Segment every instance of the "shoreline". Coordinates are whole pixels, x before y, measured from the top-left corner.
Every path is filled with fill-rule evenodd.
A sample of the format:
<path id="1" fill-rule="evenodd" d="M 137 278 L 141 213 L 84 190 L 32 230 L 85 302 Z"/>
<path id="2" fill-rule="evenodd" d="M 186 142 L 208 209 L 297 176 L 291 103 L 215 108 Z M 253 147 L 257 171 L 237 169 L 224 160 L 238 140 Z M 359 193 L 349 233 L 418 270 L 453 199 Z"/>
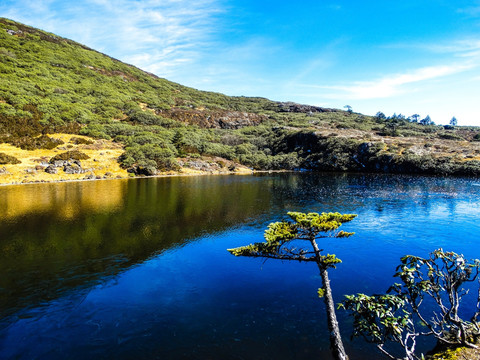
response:
<path id="1" fill-rule="evenodd" d="M 103 178 L 93 179 L 68 179 L 68 178 L 49 181 L 42 180 L 42 181 L 21 182 L 15 183 L 0 183 L 0 187 L 28 185 L 45 184 L 70 183 L 71 182 L 97 181 L 120 180 L 146 179 L 151 178 L 183 177 L 202 176 L 232 175 L 236 175 L 240 176 L 257 174 L 268 173 L 278 173 L 297 172 L 293 170 L 252 170 L 250 171 L 243 171 L 235 172 L 237 171 L 217 172 L 198 172 L 184 173 L 180 172 L 170 173 L 166 173 L 150 176 L 136 176 Z"/>

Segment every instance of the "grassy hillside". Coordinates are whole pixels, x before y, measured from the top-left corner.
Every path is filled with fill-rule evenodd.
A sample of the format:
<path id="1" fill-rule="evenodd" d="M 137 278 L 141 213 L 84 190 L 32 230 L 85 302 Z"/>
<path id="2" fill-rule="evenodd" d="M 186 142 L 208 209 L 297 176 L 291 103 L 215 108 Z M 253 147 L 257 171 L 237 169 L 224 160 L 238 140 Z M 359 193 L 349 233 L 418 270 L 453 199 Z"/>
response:
<path id="1" fill-rule="evenodd" d="M 352 112 L 287 103 L 280 103 L 261 98 L 231 97 L 216 93 L 200 91 L 168 81 L 95 51 L 73 41 L 0 17 L 0 142 L 11 146 L 2 148 L 0 162 L 9 167 L 4 173 L 14 166 L 25 165 L 25 161 L 14 157 L 12 147 L 26 151 L 57 150 L 60 145 L 52 134 L 73 134 L 112 141 L 125 150 L 118 159 L 121 166 L 132 173 L 149 175 L 162 171 L 177 171 L 184 167 L 198 167 L 198 162 L 210 162 L 212 158 L 219 164 L 233 169 L 237 163 L 256 169 L 283 169 L 306 168 L 321 170 L 436 173 L 455 174 L 480 174 L 480 128 L 464 128 L 446 129 L 438 126 L 417 124 L 401 117 L 389 118 L 366 116 Z"/>

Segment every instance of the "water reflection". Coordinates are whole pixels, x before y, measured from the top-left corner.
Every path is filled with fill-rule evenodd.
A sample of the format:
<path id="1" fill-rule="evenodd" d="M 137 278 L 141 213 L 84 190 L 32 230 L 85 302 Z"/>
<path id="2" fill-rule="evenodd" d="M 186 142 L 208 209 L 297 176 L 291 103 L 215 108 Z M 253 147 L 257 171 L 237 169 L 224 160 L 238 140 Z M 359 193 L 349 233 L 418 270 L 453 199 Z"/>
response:
<path id="1" fill-rule="evenodd" d="M 480 247 L 478 240 L 480 206 L 479 187 L 472 186 L 472 180 L 379 175 L 311 174 L 268 174 L 259 176 L 226 176 L 130 180 L 10 187 L 0 188 L 0 275 L 0 358 L 82 359 L 90 357 L 97 358 L 194 359 L 198 358 L 291 359 L 330 358 L 323 306 L 315 295 L 320 280 L 312 264 L 294 264 L 233 257 L 224 250 L 260 239 L 267 223 L 284 218 L 286 211 L 336 211 L 360 214 L 353 222 L 345 225 L 345 231 L 356 231 L 355 237 L 324 243 L 344 261 L 331 275 L 335 300 L 339 301 L 343 294 L 383 292 L 393 282 L 392 275 L 400 257 L 410 252 L 422 256 L 439 247 L 463 253 L 468 257 L 478 257 Z M 352 359 L 381 359 L 364 343 L 346 341 Z M 341 312 L 339 318 L 346 340 L 350 334 L 349 319 Z"/>
<path id="2" fill-rule="evenodd" d="M 117 208 L 123 204 L 123 195 L 126 189 L 127 181 L 92 181 L 90 182 L 80 182 L 49 184 L 26 185 L 5 187 L 0 189 L 0 218 L 5 220 L 10 218 L 14 221 L 19 218 L 31 214 L 46 213 L 59 218 L 71 219 L 77 216 L 82 211 L 102 212 Z"/>
<path id="3" fill-rule="evenodd" d="M 64 291 L 80 286 L 91 286 L 91 282 L 117 273 L 123 269 L 170 248 L 187 243 L 191 239 L 206 233 L 217 232 L 252 218 L 269 206 L 270 193 L 246 181 L 231 181 L 228 177 L 155 179 L 24 186 L 0 189 L 0 197 L 4 202 L 0 232 L 2 236 L 0 244 L 0 316 L 61 296 Z M 234 207 L 230 204 L 238 199 L 242 199 Z M 18 207 L 15 199 L 20 199 Z"/>

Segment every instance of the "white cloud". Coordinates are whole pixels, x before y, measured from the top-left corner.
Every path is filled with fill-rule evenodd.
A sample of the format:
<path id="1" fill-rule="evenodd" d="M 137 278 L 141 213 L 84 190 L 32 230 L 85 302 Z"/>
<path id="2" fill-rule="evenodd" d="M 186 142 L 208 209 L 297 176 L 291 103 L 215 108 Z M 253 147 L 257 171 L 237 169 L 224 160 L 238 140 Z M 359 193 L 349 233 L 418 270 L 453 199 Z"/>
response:
<path id="1" fill-rule="evenodd" d="M 356 82 L 351 85 L 343 86 L 324 86 L 323 88 L 334 90 L 338 90 L 339 93 L 328 94 L 327 97 L 332 98 L 342 97 L 350 99 L 365 99 L 386 98 L 398 95 L 406 91 L 404 87 L 406 85 L 434 79 L 462 72 L 472 68 L 473 65 L 462 64 L 447 66 L 448 65 L 427 67 L 400 74 L 392 74 L 373 81 L 364 81 Z"/>
<path id="2" fill-rule="evenodd" d="M 211 41 L 216 31 L 221 30 L 216 21 L 221 9 L 217 0 L 145 0 L 141 1 L 123 0 L 81 0 L 74 2 L 65 2 L 61 0 L 19 0 L 14 3 L 7 0 L 4 4 L 0 4 L 0 13 L 9 18 L 67 37 L 126 62 L 130 62 L 139 67 L 154 72 L 159 76 L 166 77 L 178 70 L 179 64 L 193 61 Z"/>
<path id="3" fill-rule="evenodd" d="M 462 58 L 480 58 L 480 39 L 476 38 L 468 38 L 464 39 L 453 41 L 447 44 L 439 44 L 417 45 L 417 46 L 436 53 L 447 54 Z"/>

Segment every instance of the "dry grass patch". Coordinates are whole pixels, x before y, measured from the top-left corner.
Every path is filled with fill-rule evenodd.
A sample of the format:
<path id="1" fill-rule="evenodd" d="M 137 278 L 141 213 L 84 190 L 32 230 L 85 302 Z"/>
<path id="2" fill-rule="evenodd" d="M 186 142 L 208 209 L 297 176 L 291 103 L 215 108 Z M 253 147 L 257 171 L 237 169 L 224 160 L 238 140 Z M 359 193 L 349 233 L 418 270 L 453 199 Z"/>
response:
<path id="1" fill-rule="evenodd" d="M 114 178 L 119 177 L 124 178 L 128 177 L 128 173 L 118 165 L 117 159 L 123 152 L 122 146 L 113 142 L 104 140 L 97 140 L 84 136 L 65 134 L 52 134 L 50 137 L 61 140 L 65 143 L 69 143 L 73 146 L 69 150 L 78 150 L 90 157 L 88 159 L 80 161 L 83 169 L 88 169 L 87 172 L 80 174 L 66 174 L 60 169 L 57 174 L 49 174 L 44 171 L 48 161 L 62 152 L 57 148 L 49 150 L 47 149 L 25 150 L 4 143 L 0 144 L 0 151 L 8 155 L 13 156 L 22 162 L 16 165 L 4 165 L 6 172 L 0 175 L 0 184 L 28 183 L 29 182 L 48 182 L 64 180 L 77 180 L 86 178 L 88 176 L 98 178 Z M 82 139 L 88 144 L 80 144 L 76 145 L 75 142 L 83 142 L 71 138 Z"/>

